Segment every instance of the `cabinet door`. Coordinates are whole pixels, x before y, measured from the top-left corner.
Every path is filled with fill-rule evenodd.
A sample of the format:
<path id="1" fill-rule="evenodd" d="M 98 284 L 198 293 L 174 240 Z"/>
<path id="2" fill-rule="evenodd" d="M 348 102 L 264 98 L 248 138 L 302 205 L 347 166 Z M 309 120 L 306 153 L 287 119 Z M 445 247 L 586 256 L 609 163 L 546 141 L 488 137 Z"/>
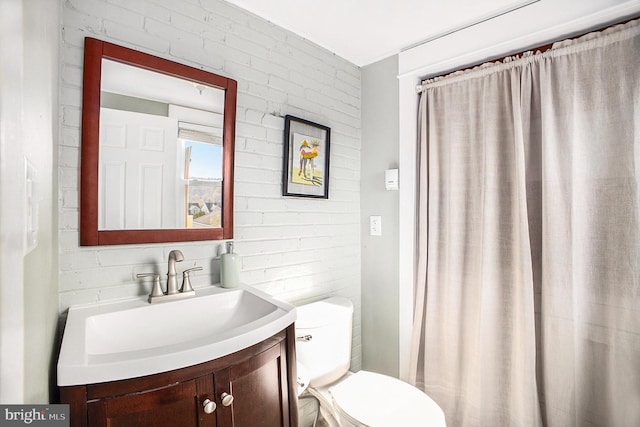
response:
<path id="1" fill-rule="evenodd" d="M 216 371 L 215 378 L 219 426 L 248 427 L 289 427 L 289 400 L 287 383 L 286 344 L 282 342 L 255 356 L 221 371 Z M 233 396 L 233 401 L 231 405 L 224 407 L 221 396 L 224 392 Z"/>
<path id="2" fill-rule="evenodd" d="M 90 402 L 87 408 L 89 426 L 104 427 L 184 427 L 216 427 L 216 413 L 206 414 L 203 408 L 203 401 L 208 398 L 213 399 L 213 377 L 205 376 L 197 379 L 158 389 Z"/>

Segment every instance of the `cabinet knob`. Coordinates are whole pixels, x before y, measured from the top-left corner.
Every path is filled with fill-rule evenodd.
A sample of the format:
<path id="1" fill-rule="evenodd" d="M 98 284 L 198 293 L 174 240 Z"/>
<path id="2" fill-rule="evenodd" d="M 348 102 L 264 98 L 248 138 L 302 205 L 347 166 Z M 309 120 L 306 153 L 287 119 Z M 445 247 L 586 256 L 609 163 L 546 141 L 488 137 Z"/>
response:
<path id="1" fill-rule="evenodd" d="M 215 402 L 214 402 L 209 399 L 205 399 L 203 402 L 203 405 L 204 411 L 206 414 L 210 414 L 214 412 L 215 411 L 217 406 Z"/>
<path id="2" fill-rule="evenodd" d="M 222 393 L 221 397 L 222 405 L 226 407 L 231 405 L 233 402 L 234 398 L 232 395 L 225 392 L 226 393 Z"/>

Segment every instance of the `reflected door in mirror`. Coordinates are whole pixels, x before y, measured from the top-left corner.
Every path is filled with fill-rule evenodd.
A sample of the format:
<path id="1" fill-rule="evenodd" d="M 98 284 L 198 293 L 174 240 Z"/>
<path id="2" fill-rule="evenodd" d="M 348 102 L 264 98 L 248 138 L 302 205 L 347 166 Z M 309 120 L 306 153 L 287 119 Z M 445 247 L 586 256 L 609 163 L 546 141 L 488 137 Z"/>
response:
<path id="1" fill-rule="evenodd" d="M 176 165 L 177 157 L 177 122 L 170 118 L 102 108 L 101 112 L 99 190 L 99 230 L 152 229 L 180 228 L 185 225 L 181 217 L 183 198 L 179 197 L 178 190 Z"/>

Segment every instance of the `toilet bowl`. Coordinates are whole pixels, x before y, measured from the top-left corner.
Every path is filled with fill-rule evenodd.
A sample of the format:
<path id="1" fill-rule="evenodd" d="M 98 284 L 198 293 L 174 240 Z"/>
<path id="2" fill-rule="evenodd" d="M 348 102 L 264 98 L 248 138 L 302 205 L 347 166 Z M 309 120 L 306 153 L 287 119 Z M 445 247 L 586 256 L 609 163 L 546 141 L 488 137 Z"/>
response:
<path id="1" fill-rule="evenodd" d="M 364 426 L 377 427 L 416 426 L 446 427 L 444 414 L 440 407 L 426 394 L 405 382 L 389 376 L 362 370 L 354 373 L 349 371 L 351 354 L 351 335 L 353 306 L 350 300 L 338 296 L 298 307 L 296 325 L 296 350 L 299 372 L 304 372 L 305 394 L 309 394 L 318 399 L 322 416 L 331 427 L 343 427 Z"/>

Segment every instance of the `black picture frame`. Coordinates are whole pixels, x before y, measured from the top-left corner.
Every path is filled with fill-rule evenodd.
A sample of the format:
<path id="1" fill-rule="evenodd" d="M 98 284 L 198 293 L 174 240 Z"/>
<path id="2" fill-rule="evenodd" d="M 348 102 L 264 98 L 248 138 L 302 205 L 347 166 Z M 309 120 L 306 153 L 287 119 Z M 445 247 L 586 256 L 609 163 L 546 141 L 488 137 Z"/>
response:
<path id="1" fill-rule="evenodd" d="M 283 196 L 306 197 L 328 199 L 329 187 L 330 145 L 330 128 L 326 126 L 286 114 L 285 119 L 283 167 Z"/>

